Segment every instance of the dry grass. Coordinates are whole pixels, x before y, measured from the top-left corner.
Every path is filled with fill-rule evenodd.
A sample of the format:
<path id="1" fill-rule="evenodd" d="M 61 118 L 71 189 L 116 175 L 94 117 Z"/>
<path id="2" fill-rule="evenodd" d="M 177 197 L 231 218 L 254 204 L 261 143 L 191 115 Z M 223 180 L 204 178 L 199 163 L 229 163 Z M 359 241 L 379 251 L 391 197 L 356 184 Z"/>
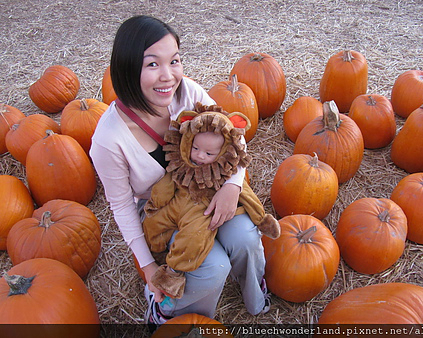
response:
<path id="1" fill-rule="evenodd" d="M 318 98 L 318 87 L 326 62 L 330 56 L 342 49 L 354 49 L 363 53 L 369 62 L 369 93 L 385 95 L 389 98 L 392 85 L 399 74 L 409 69 L 417 69 L 423 66 L 421 37 L 423 33 L 421 17 L 422 6 L 420 1 L 369 0 L 357 1 L 329 1 L 319 0 L 303 1 L 224 1 L 176 0 L 118 1 L 73 1 L 65 0 L 55 3 L 39 0 L 22 0 L 18 2 L 7 0 L 2 4 L 0 47 L 1 101 L 18 108 L 27 114 L 41 113 L 29 99 L 28 88 L 49 65 L 62 64 L 74 70 L 82 83 L 78 98 L 101 98 L 101 80 L 108 63 L 114 34 L 121 22 L 132 15 L 145 14 L 156 16 L 171 24 L 181 34 L 183 59 L 186 74 L 208 89 L 219 81 L 226 80 L 233 64 L 244 54 L 254 51 L 265 52 L 275 57 L 283 68 L 287 79 L 287 95 L 280 111 L 272 117 L 261 121 L 256 136 L 249 144 L 249 151 L 255 159 L 249 171 L 253 188 L 264 204 L 268 212 L 273 212 L 269 197 L 272 178 L 281 162 L 292 154 L 293 144 L 283 136 L 283 113 L 298 97 L 306 95 Z M 101 222 L 103 246 L 99 259 L 86 280 L 86 284 L 94 297 L 103 323 L 141 323 L 145 305 L 142 294 L 143 284 L 138 276 L 130 253 L 122 239 L 104 197 L 103 189 L 100 185 L 95 197 L 89 205 Z M 268 314 L 253 317 L 246 312 L 237 284 L 228 281 L 215 318 L 225 323 L 315 323 L 326 304 L 341 293 L 356 287 L 382 282 L 407 282 L 423 285 L 422 246 L 407 242 L 405 252 L 395 265 L 386 271 L 376 275 L 365 275 L 354 272 L 342 262 L 335 278 L 329 288 L 308 302 L 297 304 L 287 302 L 273 295 L 273 308 Z M 377 150 L 366 150 L 362 164 L 354 178 L 341 185 L 335 206 L 324 222 L 333 232 L 343 209 L 354 200 L 364 197 L 389 197 L 393 188 L 406 173 L 394 166 L 390 159 L 390 146 Z M 25 170 L 9 153 L 1 156 L 1 174 L 15 175 L 25 181 Z M 7 270 L 12 266 L 6 252 L 0 252 L 0 270 Z M 398 129 L 405 122 L 397 117 Z M 50 116 L 60 121 L 60 114 Z"/>

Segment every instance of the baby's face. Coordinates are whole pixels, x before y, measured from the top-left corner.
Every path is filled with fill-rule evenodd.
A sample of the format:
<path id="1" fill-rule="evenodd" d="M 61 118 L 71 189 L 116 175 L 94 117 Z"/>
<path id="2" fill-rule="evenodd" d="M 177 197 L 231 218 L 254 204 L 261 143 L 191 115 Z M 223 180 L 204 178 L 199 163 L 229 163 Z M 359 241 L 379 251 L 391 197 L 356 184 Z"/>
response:
<path id="1" fill-rule="evenodd" d="M 224 143 L 224 139 L 223 135 L 219 134 L 215 134 L 212 132 L 205 132 L 203 133 L 199 133 L 194 137 L 192 146 L 191 151 L 191 160 L 194 164 L 199 165 L 208 164 L 214 162 L 218 156 Z"/>

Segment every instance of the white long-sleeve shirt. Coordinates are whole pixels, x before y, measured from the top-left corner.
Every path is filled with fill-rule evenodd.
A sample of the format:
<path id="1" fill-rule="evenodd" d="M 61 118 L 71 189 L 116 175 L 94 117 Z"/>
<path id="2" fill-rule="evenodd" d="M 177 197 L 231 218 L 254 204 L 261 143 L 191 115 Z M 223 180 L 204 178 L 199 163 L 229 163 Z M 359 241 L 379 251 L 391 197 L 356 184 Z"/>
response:
<path id="1" fill-rule="evenodd" d="M 105 194 L 110 206 L 117 224 L 125 241 L 133 252 L 142 268 L 154 261 L 146 242 L 136 204 L 138 199 L 149 199 L 153 185 L 164 176 L 165 170 L 142 146 L 136 139 L 118 113 L 114 101 L 100 118 L 92 140 L 90 153 L 93 163 L 105 190 Z M 168 109 L 172 120 L 175 120 L 180 113 L 185 110 L 193 110 L 195 103 L 200 102 L 206 105 L 215 104 L 203 88 L 189 78 L 184 78 L 181 84 L 181 94 L 179 100 L 175 96 Z M 246 170 L 239 170 L 237 174 L 232 176 L 228 182 L 241 186 Z"/>

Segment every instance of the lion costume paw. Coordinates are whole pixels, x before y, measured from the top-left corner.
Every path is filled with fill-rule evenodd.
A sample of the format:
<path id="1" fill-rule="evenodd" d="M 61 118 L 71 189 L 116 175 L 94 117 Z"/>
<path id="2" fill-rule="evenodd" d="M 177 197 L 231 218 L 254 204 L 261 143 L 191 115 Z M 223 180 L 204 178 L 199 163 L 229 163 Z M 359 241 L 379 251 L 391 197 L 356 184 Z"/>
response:
<path id="1" fill-rule="evenodd" d="M 275 239 L 279 237 L 281 233 L 279 222 L 271 215 L 269 214 L 265 214 L 265 215 L 260 223 L 260 224 L 257 225 L 258 229 L 262 232 L 262 234 L 270 238 Z"/>
<path id="2" fill-rule="evenodd" d="M 172 270 L 168 265 L 161 265 L 152 277 L 151 283 L 160 290 L 167 296 L 178 299 L 182 298 L 184 291 L 186 280 L 184 273 Z"/>

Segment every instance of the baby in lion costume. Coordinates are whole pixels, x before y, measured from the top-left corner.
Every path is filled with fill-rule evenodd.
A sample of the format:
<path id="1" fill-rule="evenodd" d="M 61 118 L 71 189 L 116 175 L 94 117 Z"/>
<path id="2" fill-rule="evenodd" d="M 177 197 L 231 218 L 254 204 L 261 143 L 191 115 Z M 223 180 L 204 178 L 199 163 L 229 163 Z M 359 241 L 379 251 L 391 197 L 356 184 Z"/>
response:
<path id="1" fill-rule="evenodd" d="M 225 113 L 220 106 L 204 106 L 198 103 L 194 111 L 183 111 L 176 121 L 172 121 L 172 126 L 177 130 L 169 130 L 165 136 L 165 141 L 169 143 L 162 148 L 166 151 L 166 158 L 169 162 L 165 176 L 153 186 L 151 196 L 144 208 L 146 216 L 143 223 L 145 237 L 152 253 L 166 253 L 166 264 L 162 264 L 153 276 L 151 282 L 166 295 L 173 298 L 181 298 L 184 292 L 185 282 L 184 272 L 192 271 L 198 268 L 211 250 L 217 230 L 208 230 L 212 215 L 203 215 L 216 191 L 220 189 L 224 182 L 238 171 L 237 166 L 248 167 L 252 157 L 245 152 L 246 145 L 241 142 L 242 136 L 250 126 L 249 120 L 241 113 Z M 280 228 L 278 222 L 272 215 L 265 213 L 262 203 L 254 193 L 248 183 L 244 181 L 236 214 L 248 213 L 252 221 L 264 235 L 273 238 L 280 237 Z M 222 135 L 218 150 L 214 156 L 215 160 L 209 163 L 193 161 L 195 151 L 198 150 L 195 144 L 196 136 L 201 133 Z M 166 248 L 175 230 L 179 230 L 171 246 Z M 215 135 L 208 135 L 211 145 Z"/>

